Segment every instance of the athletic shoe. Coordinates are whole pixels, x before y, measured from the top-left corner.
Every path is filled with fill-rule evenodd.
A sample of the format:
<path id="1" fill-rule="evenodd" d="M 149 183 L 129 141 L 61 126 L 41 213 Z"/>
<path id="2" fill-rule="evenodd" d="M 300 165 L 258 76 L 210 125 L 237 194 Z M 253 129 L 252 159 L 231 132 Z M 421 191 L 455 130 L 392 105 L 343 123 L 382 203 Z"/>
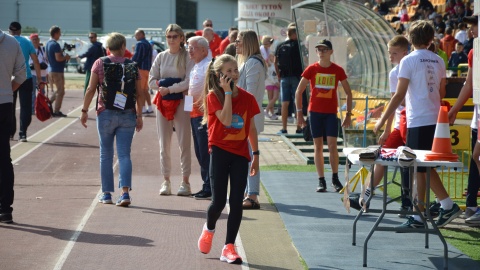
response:
<path id="1" fill-rule="evenodd" d="M 407 220 L 407 221 L 400 225 L 395 227 L 395 229 L 415 228 L 423 228 L 425 227 L 423 222 L 418 222 L 420 221 L 415 220 L 413 216 L 409 216 Z"/>
<path id="2" fill-rule="evenodd" d="M 467 219 L 474 215 L 480 208 L 477 208 L 476 212 L 475 210 L 471 210 L 471 209 L 467 207 L 465 210 L 464 214 L 464 218 Z"/>
<path id="3" fill-rule="evenodd" d="M 191 195 L 191 191 L 190 184 L 188 184 L 184 182 L 182 182 L 177 193 L 177 196 L 189 196 Z"/>
<path id="4" fill-rule="evenodd" d="M 402 206 L 398 209 L 401 211 L 411 211 L 412 209 L 411 207 L 403 206 Z M 400 218 L 407 218 L 407 215 L 404 213 L 399 213 L 398 216 Z"/>
<path id="5" fill-rule="evenodd" d="M 204 191 L 203 190 L 203 189 L 195 193 L 193 193 L 189 196 L 193 197 L 198 194 Z"/>
<path id="6" fill-rule="evenodd" d="M 287 122 L 290 123 L 294 123 L 295 122 L 295 118 L 294 118 L 290 116 L 287 118 Z"/>
<path id="7" fill-rule="evenodd" d="M 20 142 L 27 142 L 27 140 L 26 136 L 20 136 L 19 139 Z"/>
<path id="8" fill-rule="evenodd" d="M 298 134 L 303 134 L 303 130 L 301 129 L 297 129 L 295 133 Z"/>
<path id="9" fill-rule="evenodd" d="M 153 112 L 153 110 L 148 110 L 144 113 L 148 114 L 152 114 Z"/>
<path id="10" fill-rule="evenodd" d="M 287 130 L 285 129 L 281 129 L 278 133 L 277 131 L 277 135 L 288 134 Z"/>
<path id="11" fill-rule="evenodd" d="M 220 260 L 224 262 L 228 262 L 230 264 L 240 264 L 242 263 L 242 259 L 237 253 L 233 244 L 229 244 L 225 245 L 222 251 L 222 256 L 221 254 Z"/>
<path id="12" fill-rule="evenodd" d="M 210 251 L 212 246 L 212 242 L 214 234 L 214 230 L 213 232 L 208 230 L 207 227 L 206 223 L 205 223 L 202 230 L 202 233 L 198 241 L 198 247 L 201 253 L 208 254 Z"/>
<path id="13" fill-rule="evenodd" d="M 66 117 L 68 116 L 64 114 L 60 111 L 56 112 L 55 111 L 52 115 L 54 116 L 52 117 Z"/>
<path id="14" fill-rule="evenodd" d="M 112 204 L 112 198 L 110 193 L 103 193 L 99 199 L 99 203 L 108 204 Z"/>
<path id="15" fill-rule="evenodd" d="M 171 195 L 171 188 L 170 181 L 164 181 L 162 184 L 161 188 L 159 192 L 159 195 Z"/>
<path id="16" fill-rule="evenodd" d="M 441 204 L 438 202 L 435 201 L 430 204 L 429 212 L 430 210 L 430 215 L 434 218 L 438 217 L 440 213 Z"/>
<path id="17" fill-rule="evenodd" d="M 470 224 L 480 224 L 480 209 L 479 209 L 474 213 L 476 214 L 474 214 L 465 220 L 465 223 Z"/>
<path id="18" fill-rule="evenodd" d="M 443 227 L 449 223 L 454 219 L 459 216 L 462 212 L 461 210 L 456 203 L 454 203 L 452 209 L 448 210 L 444 210 L 443 208 L 440 208 L 440 214 L 438 218 L 436 223 L 437 227 Z"/>
<path id="19" fill-rule="evenodd" d="M 193 196 L 195 199 L 200 200 L 211 200 L 211 196 L 212 196 L 211 192 L 202 191 Z"/>
<path id="20" fill-rule="evenodd" d="M 271 120 L 277 120 L 278 118 L 279 117 L 275 114 L 272 114 L 270 117 Z"/>
<path id="21" fill-rule="evenodd" d="M 9 224 L 13 223 L 13 218 L 11 213 L 4 213 L 0 214 L 0 223 L 4 223 Z"/>
<path id="22" fill-rule="evenodd" d="M 316 191 L 317 192 L 326 192 L 326 181 L 324 180 L 320 180 L 319 178 L 319 183 L 317 188 Z"/>
<path id="23" fill-rule="evenodd" d="M 338 178 L 333 178 L 332 181 L 332 187 L 335 187 L 333 188 L 337 191 L 335 192 L 340 192 L 343 188 L 343 186 L 339 180 Z"/>
<path id="24" fill-rule="evenodd" d="M 131 204 L 131 200 L 129 194 L 130 193 L 123 193 L 117 201 L 116 204 L 118 206 L 125 206 L 125 207 Z"/>

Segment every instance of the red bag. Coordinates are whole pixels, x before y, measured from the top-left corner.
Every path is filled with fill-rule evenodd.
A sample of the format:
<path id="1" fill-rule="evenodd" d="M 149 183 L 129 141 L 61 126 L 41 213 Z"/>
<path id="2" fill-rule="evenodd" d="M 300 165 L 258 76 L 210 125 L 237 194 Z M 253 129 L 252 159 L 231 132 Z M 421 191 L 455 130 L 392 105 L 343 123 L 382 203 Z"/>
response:
<path id="1" fill-rule="evenodd" d="M 38 119 L 43 122 L 53 117 L 52 116 L 53 111 L 52 104 L 48 97 L 42 93 L 41 88 L 42 90 L 42 86 L 47 86 L 47 89 L 46 93 L 48 96 L 48 86 L 46 83 L 42 82 L 39 87 L 38 85 L 37 88 L 37 97 L 36 97 L 34 106 L 35 110 L 35 114 Z"/>

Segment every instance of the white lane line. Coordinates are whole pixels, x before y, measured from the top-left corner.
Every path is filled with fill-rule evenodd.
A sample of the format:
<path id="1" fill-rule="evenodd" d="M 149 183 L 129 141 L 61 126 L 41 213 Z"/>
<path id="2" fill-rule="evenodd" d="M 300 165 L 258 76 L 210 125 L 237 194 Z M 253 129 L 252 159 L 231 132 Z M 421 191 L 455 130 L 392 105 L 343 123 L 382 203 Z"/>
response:
<path id="1" fill-rule="evenodd" d="M 241 263 L 242 270 L 250 270 L 247 258 L 243 245 L 240 234 L 240 232 L 238 232 L 236 238 L 235 244 L 237 251 L 238 255 L 242 258 L 242 265 Z M 226 203 L 227 211 L 230 215 L 230 209 L 228 201 L 228 198 L 227 201 L 227 205 Z"/>
<path id="2" fill-rule="evenodd" d="M 14 160 L 13 159 L 12 164 L 15 164 L 25 157 L 44 144 L 60 133 L 79 120 L 76 116 L 74 120 L 73 118 L 70 123 L 67 123 L 64 127 L 53 133 L 52 134 L 52 135 L 40 142 L 29 150 Z M 33 136 L 29 137 L 29 139 L 35 138 L 38 135 L 42 133 L 52 126 L 52 125 L 59 124 L 55 121 L 46 127 L 36 132 Z M 22 142 L 20 142 L 11 147 L 11 150 L 13 150 L 19 146 L 20 145 L 22 145 Z"/>
<path id="3" fill-rule="evenodd" d="M 100 189 L 97 194 L 97 195 L 93 200 L 88 210 L 87 210 L 80 223 L 77 227 L 75 232 L 70 239 L 59 258 L 54 268 L 54 270 L 60 270 L 64 267 L 63 266 L 69 255 L 73 249 L 75 244 L 76 243 L 78 238 L 82 232 L 87 223 L 95 208 L 98 203 L 98 198 L 102 193 L 101 189 Z M 117 166 L 118 166 L 118 159 L 117 159 L 113 166 L 113 171 L 115 171 Z M 135 131 L 134 136 L 135 138 L 136 133 Z"/>

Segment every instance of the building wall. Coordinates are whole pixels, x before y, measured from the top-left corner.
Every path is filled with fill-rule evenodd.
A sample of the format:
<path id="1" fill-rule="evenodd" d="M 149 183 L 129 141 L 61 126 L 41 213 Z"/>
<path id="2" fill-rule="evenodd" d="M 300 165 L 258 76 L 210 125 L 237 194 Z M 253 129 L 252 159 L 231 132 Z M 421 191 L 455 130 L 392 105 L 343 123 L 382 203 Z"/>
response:
<path id="1" fill-rule="evenodd" d="M 67 31 L 89 31 L 91 23 L 91 17 L 90 0 L 59 0 L 55 1 L 47 0 L 0 0 L 0 28 L 7 31 L 11 21 L 19 21 L 24 29 L 27 27 L 35 27 L 41 32 L 47 32 L 52 25 L 57 25 L 61 27 L 63 32 Z M 18 1 L 20 4 L 16 5 Z"/>
<path id="2" fill-rule="evenodd" d="M 11 21 L 19 21 L 23 28 L 30 27 L 35 27 L 42 33 L 46 33 L 53 24 L 61 27 L 63 33 L 87 33 L 91 28 L 91 0 L 0 0 L 0 29 L 7 30 Z M 129 33 L 140 27 L 145 28 L 164 28 L 171 23 L 177 23 L 181 25 L 181 22 L 176 22 L 176 0 L 103 0 L 103 33 L 115 31 Z M 237 23 L 233 20 L 237 15 L 237 0 L 202 0 L 197 2 L 197 28 L 201 28 L 204 19 L 209 18 L 213 20 L 215 30 L 227 29 Z M 19 15 L 17 19 L 17 10 Z"/>

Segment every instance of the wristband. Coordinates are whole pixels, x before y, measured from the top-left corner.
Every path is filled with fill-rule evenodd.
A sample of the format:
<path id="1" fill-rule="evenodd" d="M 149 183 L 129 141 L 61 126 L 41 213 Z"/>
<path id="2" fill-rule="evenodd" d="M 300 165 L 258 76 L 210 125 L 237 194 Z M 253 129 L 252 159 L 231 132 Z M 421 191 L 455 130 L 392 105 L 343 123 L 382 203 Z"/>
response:
<path id="1" fill-rule="evenodd" d="M 258 149 L 257 151 L 253 151 L 252 154 L 255 155 L 260 155 L 260 151 Z"/>
<path id="2" fill-rule="evenodd" d="M 232 95 L 232 92 L 224 92 L 226 96 L 227 95 Z"/>
<path id="3" fill-rule="evenodd" d="M 81 112 L 83 113 L 87 113 L 88 111 L 84 109 L 82 109 Z"/>
<path id="4" fill-rule="evenodd" d="M 298 112 L 304 111 L 301 109 L 296 109 L 297 113 Z"/>

